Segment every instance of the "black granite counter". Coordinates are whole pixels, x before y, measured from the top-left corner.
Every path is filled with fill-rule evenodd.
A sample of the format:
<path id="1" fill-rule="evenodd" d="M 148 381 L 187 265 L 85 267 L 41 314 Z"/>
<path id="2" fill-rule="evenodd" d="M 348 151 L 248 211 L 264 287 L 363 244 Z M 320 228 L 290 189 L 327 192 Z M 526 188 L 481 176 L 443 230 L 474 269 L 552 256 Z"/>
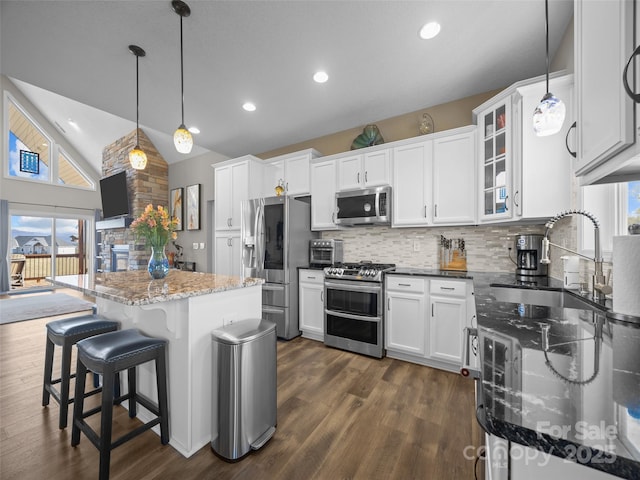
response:
<path id="1" fill-rule="evenodd" d="M 412 275 L 473 280 L 478 327 L 478 344 L 480 379 L 478 385 L 479 401 L 478 420 L 487 432 L 511 441 L 627 479 L 640 479 L 640 325 L 608 319 L 606 312 L 611 309 L 611 301 L 594 302 L 590 295 L 581 296 L 593 307 L 587 310 L 541 306 L 497 301 L 493 289 L 503 287 L 542 290 L 562 290 L 562 281 L 547 277 L 516 278 L 515 274 L 498 273 L 443 271 L 432 269 L 398 267 L 387 275 Z"/>
<path id="2" fill-rule="evenodd" d="M 611 320 L 605 314 L 610 305 L 609 301 L 596 308 L 585 310 L 497 302 L 492 292 L 496 285 L 540 289 L 560 289 L 561 282 L 551 279 L 538 285 L 519 285 L 513 275 L 476 273 L 470 275 L 473 279 L 477 313 L 480 366 L 479 394 L 482 405 L 478 417 L 485 430 L 502 438 L 624 478 L 640 479 L 640 325 Z"/>

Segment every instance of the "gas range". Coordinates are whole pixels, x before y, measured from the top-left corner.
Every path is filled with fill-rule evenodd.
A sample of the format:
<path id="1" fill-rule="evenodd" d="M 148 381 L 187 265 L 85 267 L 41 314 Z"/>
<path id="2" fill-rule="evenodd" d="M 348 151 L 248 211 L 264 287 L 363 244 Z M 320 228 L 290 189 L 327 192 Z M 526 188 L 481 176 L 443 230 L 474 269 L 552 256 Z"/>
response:
<path id="1" fill-rule="evenodd" d="M 394 271 L 396 264 L 377 264 L 369 262 L 360 262 L 358 263 L 338 263 L 324 269 L 325 278 L 330 279 L 336 279 L 375 282 L 382 282 L 384 272 Z"/>

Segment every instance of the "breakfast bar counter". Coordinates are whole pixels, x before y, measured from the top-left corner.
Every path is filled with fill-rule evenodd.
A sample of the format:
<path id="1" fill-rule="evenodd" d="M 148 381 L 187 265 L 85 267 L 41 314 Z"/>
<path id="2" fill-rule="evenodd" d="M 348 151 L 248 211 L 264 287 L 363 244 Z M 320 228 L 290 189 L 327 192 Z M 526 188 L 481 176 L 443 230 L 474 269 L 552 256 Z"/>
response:
<path id="1" fill-rule="evenodd" d="M 168 369 L 170 444 L 184 456 L 189 457 L 211 441 L 212 369 L 212 330 L 240 320 L 261 317 L 262 279 L 237 277 L 178 270 L 171 270 L 165 279 L 152 280 L 146 271 L 109 272 L 86 275 L 57 276 L 54 281 L 56 285 L 74 289 L 95 297 L 99 315 L 119 321 L 122 329 L 135 328 L 148 335 L 168 339 Z M 151 362 L 138 367 L 137 377 L 138 391 L 156 402 L 155 368 Z M 148 421 L 153 415 L 139 405 L 138 415 L 142 421 Z M 126 386 L 126 371 L 122 376 L 122 383 Z"/>

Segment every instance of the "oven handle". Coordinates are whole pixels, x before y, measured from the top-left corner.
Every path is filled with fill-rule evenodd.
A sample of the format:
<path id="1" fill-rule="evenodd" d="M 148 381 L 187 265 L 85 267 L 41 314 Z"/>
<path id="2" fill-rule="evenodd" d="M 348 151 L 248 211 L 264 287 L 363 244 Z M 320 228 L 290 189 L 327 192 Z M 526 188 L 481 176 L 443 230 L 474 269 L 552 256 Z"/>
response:
<path id="1" fill-rule="evenodd" d="M 465 377 L 470 377 L 475 379 L 479 378 L 480 374 L 479 369 L 471 367 L 470 362 L 471 340 L 471 336 L 477 337 L 478 333 L 477 328 L 465 327 L 463 336 L 465 344 L 464 345 L 464 362 L 460 370 L 460 374 Z"/>
<path id="2" fill-rule="evenodd" d="M 347 319 L 364 321 L 380 323 L 383 319 L 380 317 L 368 317 L 359 315 L 355 315 L 346 313 L 333 311 L 334 310 L 325 309 L 325 315 L 330 315 Z"/>
<path id="3" fill-rule="evenodd" d="M 330 288 L 347 291 L 352 291 L 370 293 L 381 293 L 382 291 L 381 284 L 370 286 L 366 285 L 362 285 L 356 282 L 347 281 L 338 283 L 325 280 L 324 284 L 326 289 Z"/>

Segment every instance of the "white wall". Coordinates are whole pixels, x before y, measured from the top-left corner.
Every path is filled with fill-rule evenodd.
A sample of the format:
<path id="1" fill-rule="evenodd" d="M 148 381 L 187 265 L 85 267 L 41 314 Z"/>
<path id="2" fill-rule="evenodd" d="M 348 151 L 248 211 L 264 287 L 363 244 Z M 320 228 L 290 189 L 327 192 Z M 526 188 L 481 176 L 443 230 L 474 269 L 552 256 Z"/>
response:
<path id="1" fill-rule="evenodd" d="M 182 187 L 186 190 L 187 185 L 201 184 L 200 197 L 200 230 L 187 231 L 185 225 L 183 230 L 178 232 L 178 238 L 176 242 L 184 248 L 182 261 L 196 262 L 196 270 L 202 272 L 211 272 L 211 267 L 208 261 L 212 256 L 213 246 L 211 232 L 211 215 L 208 210 L 214 199 L 214 170 L 211 165 L 229 159 L 225 156 L 212 151 L 200 156 L 169 165 L 169 190 Z M 204 250 L 191 248 L 194 242 L 206 244 Z M 170 244 L 170 250 L 174 249 Z"/>

